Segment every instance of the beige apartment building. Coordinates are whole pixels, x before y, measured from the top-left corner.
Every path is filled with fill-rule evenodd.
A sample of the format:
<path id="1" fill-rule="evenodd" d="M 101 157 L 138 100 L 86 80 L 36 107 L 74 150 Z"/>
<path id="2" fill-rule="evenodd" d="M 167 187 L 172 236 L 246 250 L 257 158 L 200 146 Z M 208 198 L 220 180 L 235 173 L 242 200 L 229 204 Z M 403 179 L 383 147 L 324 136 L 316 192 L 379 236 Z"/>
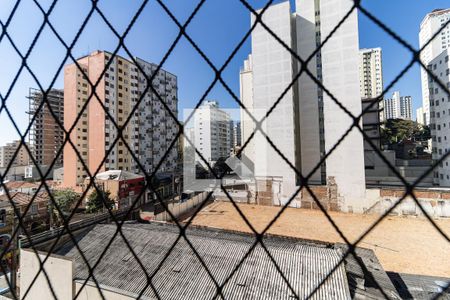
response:
<path id="1" fill-rule="evenodd" d="M 118 170 L 142 173 L 132 155 L 136 157 L 147 172 L 152 172 L 157 165 L 175 137 L 178 129 L 175 122 L 160 102 L 155 93 L 147 91 L 139 107 L 133 114 L 130 120 L 125 127 L 125 122 L 145 90 L 147 83 L 145 76 L 131 60 L 102 51 L 96 51 L 91 54 L 77 60 L 82 70 L 74 63 L 66 66 L 64 72 L 64 125 L 67 131 L 75 124 L 75 128 L 72 132 L 70 138 L 80 155 L 81 159 L 70 144 L 66 144 L 64 148 L 64 186 L 73 186 L 82 184 L 88 174 L 83 166 L 83 160 L 91 173 Z M 153 83 L 154 88 L 175 116 L 177 116 L 177 77 L 161 69 L 158 73 Z M 174 146 L 158 171 L 164 172 L 172 172 L 177 163 L 177 145 Z M 156 70 L 157 66 L 137 58 L 135 59 L 147 76 L 151 76 Z M 119 133 L 115 126 L 114 122 L 121 128 L 124 141 L 120 140 L 113 144 Z M 89 81 L 94 84 L 98 81 L 97 89 L 90 100 L 92 91 Z M 102 73 L 111 58 L 113 60 L 103 75 Z M 105 161 L 101 162 L 110 148 L 112 148 Z M 82 109 L 87 100 L 89 102 L 86 109 Z M 107 115 L 102 105 L 104 105 L 109 114 Z M 80 119 L 76 117 L 81 114 Z"/>
<path id="2" fill-rule="evenodd" d="M 17 140 L 0 147 L 0 168 L 6 168 L 10 163 L 10 161 L 14 159 L 13 164 L 12 162 L 11 167 L 20 166 L 24 166 L 29 165 L 30 161 L 29 153 L 27 151 L 25 147 L 21 144 L 19 140 Z M 15 157 L 14 155 L 19 147 L 20 149 Z"/>

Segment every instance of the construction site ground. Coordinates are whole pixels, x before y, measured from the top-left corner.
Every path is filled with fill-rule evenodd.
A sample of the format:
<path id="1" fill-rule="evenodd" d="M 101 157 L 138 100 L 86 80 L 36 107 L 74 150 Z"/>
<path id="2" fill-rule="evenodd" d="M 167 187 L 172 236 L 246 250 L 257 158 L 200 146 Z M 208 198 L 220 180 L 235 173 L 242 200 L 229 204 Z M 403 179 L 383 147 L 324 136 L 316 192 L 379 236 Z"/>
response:
<path id="1" fill-rule="evenodd" d="M 374 250 L 383 267 L 387 271 L 445 277 L 450 277 L 450 243 L 423 217 L 410 217 L 388 216 L 371 232 L 357 246 Z M 338 242 L 345 242 L 339 235 L 321 211 L 292 208 L 287 208 L 270 228 L 268 233 L 299 238 L 333 243 Z M 247 232 L 252 232 L 230 202 L 214 202 L 203 209 L 193 220 L 193 224 L 198 225 Z M 348 240 L 354 242 L 378 219 L 379 215 L 350 214 L 335 212 L 329 212 L 331 217 Z M 262 206 L 246 204 L 239 204 L 239 208 L 258 232 L 262 231 L 281 209 L 280 207 Z M 450 237 L 450 218 L 435 220 L 436 224 Z"/>

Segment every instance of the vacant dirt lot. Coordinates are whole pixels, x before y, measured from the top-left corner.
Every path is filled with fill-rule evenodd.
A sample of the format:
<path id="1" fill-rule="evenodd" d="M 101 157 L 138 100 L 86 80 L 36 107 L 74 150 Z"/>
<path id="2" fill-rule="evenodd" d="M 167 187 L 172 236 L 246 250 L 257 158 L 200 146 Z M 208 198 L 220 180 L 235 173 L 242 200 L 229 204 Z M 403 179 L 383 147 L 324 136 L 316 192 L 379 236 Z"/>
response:
<path id="1" fill-rule="evenodd" d="M 390 216 L 381 222 L 368 236 L 363 239 L 358 246 L 373 249 L 386 271 L 392 271 L 406 273 L 450 277 L 450 243 L 445 240 L 425 218 L 395 217 Z M 288 208 L 274 224 L 270 229 L 268 233 L 329 242 L 344 242 L 331 225 L 322 212 L 302 209 Z M 192 224 L 249 232 L 250 228 L 245 223 L 231 203 L 217 202 L 208 206 L 196 216 Z M 353 242 L 357 239 L 379 218 L 375 215 L 362 215 L 338 213 L 330 213 L 331 217 L 349 240 Z M 275 216 L 280 209 L 279 207 L 272 207 L 249 205 L 245 204 L 239 206 L 250 222 L 257 231 L 262 231 Z M 450 219 L 436 220 L 440 228 L 450 237 Z"/>

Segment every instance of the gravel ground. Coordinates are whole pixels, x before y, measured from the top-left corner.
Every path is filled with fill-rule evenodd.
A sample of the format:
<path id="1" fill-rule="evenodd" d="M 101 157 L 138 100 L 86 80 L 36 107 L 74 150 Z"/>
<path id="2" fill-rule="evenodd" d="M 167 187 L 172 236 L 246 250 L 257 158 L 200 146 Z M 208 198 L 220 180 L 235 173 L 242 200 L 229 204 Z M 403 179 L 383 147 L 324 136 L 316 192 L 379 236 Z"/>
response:
<path id="1" fill-rule="evenodd" d="M 387 271 L 435 276 L 450 277 L 450 244 L 425 218 L 405 217 L 397 217 L 389 216 L 384 220 L 367 236 L 359 243 L 360 247 L 373 249 L 384 268 Z M 302 209 L 287 208 L 270 229 L 269 233 L 281 235 L 328 242 L 344 242 L 326 218 L 322 212 Z M 231 203 L 225 202 L 216 202 L 204 208 L 193 220 L 192 224 L 247 232 L 251 231 Z M 353 242 L 361 236 L 380 216 L 374 215 L 363 215 L 339 213 L 331 212 L 331 217 L 349 241 Z M 242 204 L 239 207 L 257 231 L 262 231 L 278 212 L 281 207 L 272 207 Z M 438 226 L 450 237 L 450 219 L 435 220 Z"/>

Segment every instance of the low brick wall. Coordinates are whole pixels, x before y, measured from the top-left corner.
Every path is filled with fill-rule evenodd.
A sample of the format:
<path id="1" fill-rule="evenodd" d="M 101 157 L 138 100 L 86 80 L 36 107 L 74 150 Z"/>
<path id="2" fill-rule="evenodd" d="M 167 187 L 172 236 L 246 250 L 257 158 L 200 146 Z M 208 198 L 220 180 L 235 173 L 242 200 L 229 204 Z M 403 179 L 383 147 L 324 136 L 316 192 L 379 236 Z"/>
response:
<path id="1" fill-rule="evenodd" d="M 450 200 L 450 191 L 446 190 L 432 190 L 416 189 L 415 191 L 414 189 L 414 194 L 417 198 L 430 199 L 441 199 Z M 380 191 L 380 196 L 383 197 L 399 197 L 399 198 L 403 196 L 405 192 L 405 189 L 400 188 L 394 189 L 396 188 L 381 188 Z"/>
<path id="2" fill-rule="evenodd" d="M 429 216 L 437 218 L 442 217 L 450 217 L 450 190 L 426 189 L 414 189 L 414 194 L 420 204 Z M 380 189 L 370 189 L 371 192 L 379 191 L 378 197 L 373 198 L 371 207 L 365 212 L 380 214 L 384 213 L 389 209 L 403 197 L 405 193 L 405 189 L 401 188 L 382 188 Z M 391 212 L 392 215 L 413 216 L 424 216 L 423 212 L 417 203 L 411 196 L 407 196 L 395 209 Z"/>
<path id="3" fill-rule="evenodd" d="M 309 186 L 310 191 L 304 187 L 298 200 L 301 204 L 300 208 L 313 209 L 320 209 L 317 200 L 325 210 L 330 211 L 340 211 L 340 204 L 338 194 L 338 188 L 335 182 L 334 177 L 329 177 L 327 181 L 327 185 L 317 186 Z"/>
<path id="4" fill-rule="evenodd" d="M 309 186 L 310 192 L 305 187 L 290 204 L 291 207 L 317 210 L 320 209 L 316 199 L 324 209 L 328 211 L 343 211 L 344 201 L 339 195 L 339 189 L 333 177 L 329 177 L 326 185 Z M 405 192 L 404 188 L 387 187 L 385 188 L 370 188 L 366 190 L 366 195 L 365 199 L 361 199 L 360 208 L 356 210 L 345 211 L 348 212 L 383 214 L 402 198 Z M 419 188 L 414 191 L 415 196 L 428 215 L 435 218 L 444 217 L 450 217 L 450 190 L 429 189 Z M 284 204 L 279 201 L 279 195 L 274 192 L 278 183 L 274 183 L 269 179 L 257 181 L 257 192 L 250 190 L 247 195 L 247 199 L 241 197 L 238 202 L 245 203 L 269 206 L 279 206 Z M 390 213 L 394 215 L 411 216 L 424 216 L 423 212 L 414 200 L 409 195 Z M 223 197 L 217 197 L 216 200 L 223 201 L 227 201 L 230 199 Z"/>
<path id="5" fill-rule="evenodd" d="M 311 186 L 310 188 L 312 195 L 306 188 L 302 190 L 301 194 L 298 200 L 299 200 L 301 204 L 301 208 L 312 209 L 320 209 L 319 205 L 318 205 L 316 199 L 326 210 L 335 211 L 339 211 L 339 205 L 337 199 L 337 192 L 335 192 L 328 186 Z"/>

